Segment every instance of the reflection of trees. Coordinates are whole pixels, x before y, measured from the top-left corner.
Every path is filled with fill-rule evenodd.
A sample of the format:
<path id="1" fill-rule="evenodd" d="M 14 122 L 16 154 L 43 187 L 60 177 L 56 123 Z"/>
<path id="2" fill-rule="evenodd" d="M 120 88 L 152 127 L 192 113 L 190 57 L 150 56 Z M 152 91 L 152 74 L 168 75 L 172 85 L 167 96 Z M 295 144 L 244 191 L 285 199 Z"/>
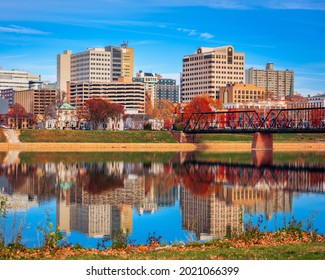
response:
<path id="1" fill-rule="evenodd" d="M 235 186 L 249 187 L 258 188 L 262 186 L 268 189 L 281 189 L 295 191 L 303 191 L 324 192 L 325 180 L 325 173 L 317 169 L 313 170 L 297 169 L 292 169 L 277 167 L 266 168 L 261 167 L 259 168 L 252 166 L 225 164 L 185 163 L 179 172 L 181 180 L 186 188 L 190 189 L 193 194 L 202 195 L 204 196 L 217 190 L 216 186 L 224 185 L 227 184 Z"/>
<path id="2" fill-rule="evenodd" d="M 108 173 L 107 170 L 107 164 L 91 164 L 90 168 L 86 171 L 84 178 L 86 182 L 84 186 L 85 186 L 84 190 L 90 193 L 95 194 L 99 194 L 106 191 L 112 191 L 118 188 L 123 188 L 124 186 L 123 179 L 122 175 L 112 174 Z"/>
<path id="3" fill-rule="evenodd" d="M 55 187 L 55 178 L 54 174 L 50 174 L 46 172 L 44 164 L 29 164 L 31 165 L 23 164 L 14 164 L 1 169 L 1 175 L 7 177 L 8 181 L 8 189 L 4 191 L 10 194 L 17 193 L 21 194 L 25 194 L 29 196 L 29 198 L 33 198 L 37 196 L 39 200 L 47 200 L 54 197 L 56 192 Z"/>
<path id="4" fill-rule="evenodd" d="M 193 165 L 183 165 L 180 172 L 181 181 L 185 188 L 189 189 L 193 195 L 202 196 L 207 196 L 212 193 L 216 192 L 216 185 L 212 184 L 215 182 L 215 173 L 210 171 L 208 166 L 203 166 L 198 169 Z"/>

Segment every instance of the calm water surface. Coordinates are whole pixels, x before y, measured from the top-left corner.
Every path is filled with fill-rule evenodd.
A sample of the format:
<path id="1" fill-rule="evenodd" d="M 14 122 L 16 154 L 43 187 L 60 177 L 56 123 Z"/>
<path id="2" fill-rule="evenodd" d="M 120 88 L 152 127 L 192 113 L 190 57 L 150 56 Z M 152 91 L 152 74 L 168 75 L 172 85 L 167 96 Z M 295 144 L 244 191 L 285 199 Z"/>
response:
<path id="1" fill-rule="evenodd" d="M 7 197 L 10 209 L 6 219 L 2 219 L 0 231 L 8 243 L 18 232 L 22 233 L 22 243 L 31 247 L 42 245 L 43 237 L 40 228 L 47 229 L 50 222 L 64 233 L 69 243 L 95 248 L 104 239 L 110 239 L 113 233 L 120 230 L 129 231 L 129 238 L 136 244 L 147 243 L 148 234 L 162 237 L 162 241 L 169 243 L 222 238 L 227 234 L 239 233 L 244 230 L 244 224 L 250 220 L 257 224 L 262 219 L 261 226 L 271 230 L 279 228 L 293 217 L 297 220 L 305 222 L 306 226 L 311 225 L 321 233 L 325 234 L 325 156 L 321 153 L 275 153 L 271 155 L 253 155 L 249 153 L 112 153 L 27 153 L 12 152 L 1 154 L 0 194 Z"/>

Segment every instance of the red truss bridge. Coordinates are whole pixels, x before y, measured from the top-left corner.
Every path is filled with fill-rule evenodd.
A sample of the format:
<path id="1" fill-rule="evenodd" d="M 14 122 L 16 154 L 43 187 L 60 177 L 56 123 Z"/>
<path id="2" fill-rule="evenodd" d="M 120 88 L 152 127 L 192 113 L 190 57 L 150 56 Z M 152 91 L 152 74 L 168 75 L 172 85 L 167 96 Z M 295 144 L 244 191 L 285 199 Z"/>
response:
<path id="1" fill-rule="evenodd" d="M 189 177 L 189 181 L 198 188 L 200 188 L 202 184 L 217 185 L 222 184 L 226 185 L 228 184 L 236 186 L 249 187 L 256 187 L 259 185 L 264 185 L 263 189 L 279 189 L 298 192 L 308 192 L 325 193 L 325 167 L 321 166 L 308 166 L 286 165 L 273 165 L 258 167 L 252 164 L 238 163 L 210 162 L 212 163 L 202 162 L 193 160 L 191 161 L 185 161 L 182 166 L 182 171 L 183 177 Z"/>
<path id="2" fill-rule="evenodd" d="M 240 110 L 232 109 L 225 111 L 212 112 L 194 113 L 189 118 L 184 127 L 183 132 L 189 134 L 231 133 L 255 133 L 251 149 L 273 149 L 273 139 L 272 135 L 275 133 L 325 133 L 325 107 L 314 107 L 312 108 L 278 109 L 262 110 Z"/>

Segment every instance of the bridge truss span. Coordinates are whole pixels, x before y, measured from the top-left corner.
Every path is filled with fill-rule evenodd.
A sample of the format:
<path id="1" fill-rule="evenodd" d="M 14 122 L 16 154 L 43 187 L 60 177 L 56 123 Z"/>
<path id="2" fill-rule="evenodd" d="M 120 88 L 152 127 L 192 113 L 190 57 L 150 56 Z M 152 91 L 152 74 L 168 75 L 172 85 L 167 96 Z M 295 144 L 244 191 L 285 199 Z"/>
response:
<path id="1" fill-rule="evenodd" d="M 314 107 L 310 108 L 278 109 L 261 110 L 246 110 L 230 109 L 226 111 L 196 113 L 192 113 L 185 125 L 183 131 L 186 133 L 198 134 L 203 133 L 254 133 L 258 132 L 271 133 L 325 133 L 325 107 Z"/>

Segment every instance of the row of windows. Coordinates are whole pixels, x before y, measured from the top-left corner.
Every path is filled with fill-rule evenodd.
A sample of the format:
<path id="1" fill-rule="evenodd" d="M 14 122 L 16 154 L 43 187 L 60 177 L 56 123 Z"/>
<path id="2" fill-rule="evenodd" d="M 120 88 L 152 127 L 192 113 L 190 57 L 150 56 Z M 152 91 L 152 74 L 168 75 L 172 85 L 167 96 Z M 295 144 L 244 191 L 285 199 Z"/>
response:
<path id="1" fill-rule="evenodd" d="M 201 65 L 214 64 L 220 64 L 218 65 L 222 64 L 226 65 L 227 63 L 227 61 L 210 61 L 208 62 L 191 63 L 185 63 L 183 64 L 183 68 Z M 244 65 L 244 62 L 236 62 L 233 64 L 240 65 Z"/>
<path id="2" fill-rule="evenodd" d="M 90 53 L 91 56 L 104 57 L 108 57 L 112 54 L 108 53 Z"/>
<path id="3" fill-rule="evenodd" d="M 235 70 L 239 70 L 244 71 L 244 67 L 236 67 L 232 68 L 228 67 L 229 68 L 225 67 L 214 67 L 210 66 L 208 67 L 201 67 L 195 68 L 183 69 L 183 73 L 190 72 L 189 75 L 194 75 L 199 73 L 203 71 L 201 70 L 212 69 L 226 69 L 230 70 L 234 69 Z M 220 73 L 216 71 L 215 73 Z M 212 71 L 214 70 L 210 70 L 208 71 Z"/>
<path id="4" fill-rule="evenodd" d="M 257 91 L 253 90 L 255 91 L 249 90 L 235 90 L 235 92 L 234 90 L 236 96 L 236 92 L 237 93 L 241 94 L 239 93 L 245 94 L 243 93 L 250 94 L 256 94 L 265 93 L 260 91 Z"/>
<path id="5" fill-rule="evenodd" d="M 257 94 L 234 94 L 234 98 L 247 98 L 245 99 L 250 98 L 255 98 L 260 96 L 260 94 L 256 95 Z"/>
<path id="6" fill-rule="evenodd" d="M 194 82 L 192 83 L 183 83 L 182 86 L 183 90 L 184 88 L 188 89 L 189 86 L 201 85 L 203 84 L 208 85 L 206 82 Z M 222 87 L 226 85 L 224 84 L 230 83 L 232 82 L 220 82 L 218 83 L 214 83 L 209 85 L 212 89 L 214 87 Z M 240 81 L 239 79 L 238 82 Z"/>
<path id="7" fill-rule="evenodd" d="M 189 73 L 190 74 L 183 74 L 183 77 L 191 77 L 190 80 L 193 80 L 202 79 L 201 75 L 202 77 L 206 79 L 209 78 L 215 78 L 215 76 L 210 75 L 213 74 L 221 74 L 236 75 L 240 75 L 244 74 L 240 72 L 222 71 L 206 71 L 204 72 L 198 73 L 197 75 L 193 77 L 193 75 Z"/>
<path id="8" fill-rule="evenodd" d="M 212 77 L 218 80 L 216 81 L 212 81 L 211 78 L 208 80 L 204 79 L 203 83 L 214 83 L 219 81 L 222 80 L 230 79 L 231 80 L 238 80 L 243 81 L 243 77 L 241 76 L 234 77 L 232 76 L 228 77 L 226 76 L 214 76 Z M 197 78 L 184 78 L 182 81 L 183 84 L 187 84 L 184 82 L 193 81 L 202 81 L 203 79 L 199 77 L 195 77 Z"/>
<path id="9" fill-rule="evenodd" d="M 187 57 L 186 56 L 183 60 L 184 62 L 191 61 L 196 61 L 201 60 L 214 58 L 221 59 L 227 59 L 227 55 L 220 55 L 208 54 L 204 54 L 202 55 Z M 244 60 L 244 56 L 240 56 L 236 55 L 235 54 L 234 59 L 240 60 Z"/>
<path id="10" fill-rule="evenodd" d="M 217 66 L 213 67 L 209 66 L 204 66 L 206 67 L 201 67 L 191 68 L 183 69 L 183 72 L 188 72 L 199 69 L 199 70 L 206 69 L 210 69 L 212 68 L 219 69 L 238 70 L 244 70 L 244 68 L 242 67 L 222 66 Z"/>

